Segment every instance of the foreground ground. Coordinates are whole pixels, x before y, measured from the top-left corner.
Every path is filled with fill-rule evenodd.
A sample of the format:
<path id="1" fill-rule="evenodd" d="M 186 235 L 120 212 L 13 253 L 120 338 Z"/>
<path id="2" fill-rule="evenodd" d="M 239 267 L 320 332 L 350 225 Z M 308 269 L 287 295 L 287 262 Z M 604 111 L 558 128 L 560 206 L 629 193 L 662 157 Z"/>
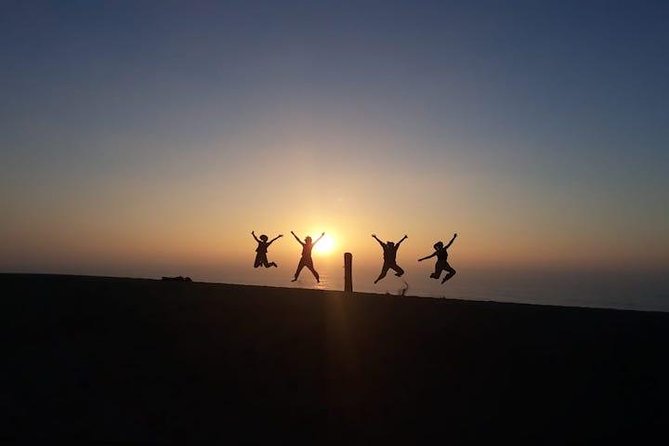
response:
<path id="1" fill-rule="evenodd" d="M 664 425 L 669 418 L 669 313 L 598 310 L 397 297 L 244 286 L 65 276 L 0 275 L 0 327 L 4 359 L 0 377 L 0 442 L 26 442 L 57 439 L 118 444 L 219 442 L 248 443 L 468 443 L 472 440 L 524 439 L 539 443 L 620 443 L 666 435 Z"/>

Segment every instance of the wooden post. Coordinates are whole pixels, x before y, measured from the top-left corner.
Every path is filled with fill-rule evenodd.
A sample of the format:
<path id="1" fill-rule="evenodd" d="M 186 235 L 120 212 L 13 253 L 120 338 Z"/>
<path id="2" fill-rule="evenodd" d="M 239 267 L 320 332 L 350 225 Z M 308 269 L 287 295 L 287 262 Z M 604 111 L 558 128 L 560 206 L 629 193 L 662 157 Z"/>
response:
<path id="1" fill-rule="evenodd" d="M 344 254 L 345 282 L 345 292 L 349 293 L 353 293 L 352 278 L 352 254 L 348 252 Z"/>

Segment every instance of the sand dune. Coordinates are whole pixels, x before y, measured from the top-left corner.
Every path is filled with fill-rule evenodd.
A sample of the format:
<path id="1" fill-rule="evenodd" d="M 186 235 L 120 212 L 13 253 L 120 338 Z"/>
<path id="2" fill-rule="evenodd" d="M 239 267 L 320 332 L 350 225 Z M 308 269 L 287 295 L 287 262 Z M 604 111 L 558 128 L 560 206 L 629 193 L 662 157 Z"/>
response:
<path id="1" fill-rule="evenodd" d="M 656 435 L 666 436 L 664 425 L 669 418 L 669 363 L 666 352 L 669 339 L 669 313 L 658 313 L 473 302 L 263 287 L 90 277 L 0 274 L 3 352 L 0 441 L 66 440 L 129 443 L 186 443 L 230 441 L 234 443 L 414 443 L 418 442 L 467 443 L 476 440 L 524 439 L 540 443 L 636 441 Z"/>

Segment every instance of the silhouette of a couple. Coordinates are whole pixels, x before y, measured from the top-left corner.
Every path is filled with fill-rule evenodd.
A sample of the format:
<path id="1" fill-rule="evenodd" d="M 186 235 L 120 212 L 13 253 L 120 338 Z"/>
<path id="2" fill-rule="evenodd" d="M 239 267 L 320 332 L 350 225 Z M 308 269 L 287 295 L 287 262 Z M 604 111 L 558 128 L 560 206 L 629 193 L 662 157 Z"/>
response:
<path id="1" fill-rule="evenodd" d="M 324 231 L 319 238 L 312 242 L 312 237 L 306 236 L 303 243 L 293 231 L 290 232 L 302 246 L 302 254 L 292 281 L 297 281 L 302 269 L 306 266 L 312 273 L 319 284 L 320 278 L 319 274 L 314 267 L 311 255 L 312 249 L 325 235 Z M 269 262 L 267 258 L 267 252 L 270 245 L 275 241 L 284 235 L 279 235 L 268 242 L 268 236 L 263 234 L 258 239 L 253 230 L 251 233 L 258 244 L 256 251 L 256 257 L 254 263 L 254 269 L 263 266 L 267 268 L 279 266 L 274 262 Z"/>
<path id="2" fill-rule="evenodd" d="M 383 255 L 384 261 L 380 275 L 374 282 L 376 284 L 385 277 L 389 269 L 394 269 L 396 277 L 401 277 L 405 271 L 397 264 L 396 260 L 397 252 L 402 242 L 409 237 L 406 235 L 396 243 L 389 241 L 385 243 L 380 240 L 374 233 L 372 236 L 381 246 L 383 250 Z M 425 257 L 418 259 L 419 262 L 436 256 L 437 260 L 434 273 L 430 274 L 430 278 L 439 279 L 443 271 L 447 272 L 446 276 L 442 279 L 442 284 L 453 277 L 457 272 L 451 267 L 447 260 L 448 256 L 447 250 L 453 243 L 457 236 L 457 232 L 446 246 L 440 241 L 434 244 L 435 252 Z"/>

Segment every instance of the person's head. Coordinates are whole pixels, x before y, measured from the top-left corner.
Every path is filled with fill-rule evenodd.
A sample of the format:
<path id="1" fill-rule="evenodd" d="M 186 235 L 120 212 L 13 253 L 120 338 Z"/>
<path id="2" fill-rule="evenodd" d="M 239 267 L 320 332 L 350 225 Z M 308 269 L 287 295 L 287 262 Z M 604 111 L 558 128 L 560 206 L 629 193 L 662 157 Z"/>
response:
<path id="1" fill-rule="evenodd" d="M 395 245 L 394 242 L 390 241 L 387 241 L 387 245 L 392 248 Z"/>
<path id="2" fill-rule="evenodd" d="M 444 245 L 443 244 L 440 240 L 433 245 L 435 250 L 439 250 L 443 248 Z"/>
<path id="3" fill-rule="evenodd" d="M 305 239 L 305 243 L 307 244 L 311 244 L 312 242 L 312 238 L 310 236 L 306 236 Z"/>
<path id="4" fill-rule="evenodd" d="M 260 235 L 259 239 L 260 237 L 260 241 L 261 240 L 264 242 L 268 240 L 268 236 L 263 234 L 264 235 Z"/>

